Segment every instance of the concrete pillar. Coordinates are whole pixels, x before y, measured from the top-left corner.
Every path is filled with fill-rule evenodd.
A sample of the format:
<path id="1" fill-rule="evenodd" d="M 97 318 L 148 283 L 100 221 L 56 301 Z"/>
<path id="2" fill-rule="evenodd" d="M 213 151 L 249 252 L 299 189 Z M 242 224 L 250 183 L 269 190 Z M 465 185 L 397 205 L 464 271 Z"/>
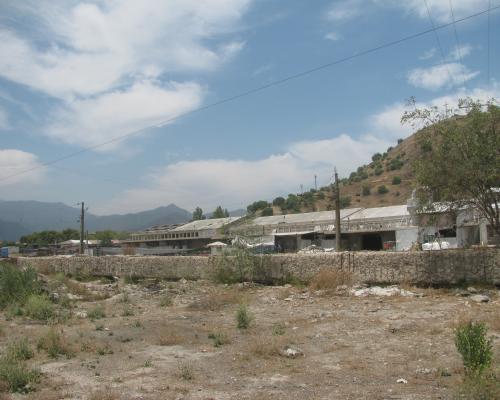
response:
<path id="1" fill-rule="evenodd" d="M 487 245 L 488 243 L 487 221 L 488 220 L 482 219 L 481 219 L 479 225 L 480 244 L 483 245 Z"/>

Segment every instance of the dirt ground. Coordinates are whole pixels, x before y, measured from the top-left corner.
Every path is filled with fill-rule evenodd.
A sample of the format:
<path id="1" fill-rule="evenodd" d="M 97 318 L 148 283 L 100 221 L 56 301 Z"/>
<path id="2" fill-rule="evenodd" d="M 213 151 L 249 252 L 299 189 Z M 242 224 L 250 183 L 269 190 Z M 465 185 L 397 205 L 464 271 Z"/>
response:
<path id="1" fill-rule="evenodd" d="M 52 324 L 45 324 L 20 317 L 9 319 L 1 316 L 0 349 L 16 338 L 27 337 L 36 354 L 30 364 L 40 368 L 43 377 L 33 393 L 25 394 L 5 394 L 4 399 L 87 399 L 91 400 L 168 399 L 443 399 L 452 398 L 462 378 L 461 360 L 455 348 L 453 330 L 458 322 L 472 319 L 486 322 L 493 341 L 496 366 L 500 358 L 500 295 L 497 289 L 488 289 L 489 303 L 477 303 L 459 293 L 457 289 L 427 289 L 407 288 L 419 296 L 393 296 L 369 295 L 360 298 L 348 292 L 328 293 L 290 286 L 220 285 L 205 281 L 162 282 L 150 280 L 127 284 L 121 280 L 116 282 L 99 282 L 75 283 L 74 289 L 81 285 L 96 293 L 107 293 L 108 298 L 97 301 L 73 300 L 68 320 Z M 43 349 L 36 350 L 37 342 L 51 329 L 58 331 L 72 354 L 51 359 Z M 247 304 L 253 320 L 249 330 L 237 330 L 235 316 L 241 302 Z M 105 316 L 92 320 L 89 316 L 98 304 L 103 306 Z M 295 359 L 286 355 L 286 348 L 299 351 Z"/>

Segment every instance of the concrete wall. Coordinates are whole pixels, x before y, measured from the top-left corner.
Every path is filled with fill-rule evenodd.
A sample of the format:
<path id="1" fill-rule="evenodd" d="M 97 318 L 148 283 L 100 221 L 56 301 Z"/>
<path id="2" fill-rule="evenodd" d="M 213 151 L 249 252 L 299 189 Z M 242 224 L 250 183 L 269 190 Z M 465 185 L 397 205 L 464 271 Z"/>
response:
<path id="1" fill-rule="evenodd" d="M 375 283 L 388 283 L 409 282 L 425 284 L 455 284 L 461 281 L 479 281 L 500 284 L 500 249 L 459 249 L 453 250 L 418 252 L 355 252 L 304 254 L 280 254 L 258 258 L 257 262 L 266 280 L 279 280 L 290 275 L 306 281 L 323 268 L 339 268 L 351 271 L 359 281 Z M 31 265 L 42 272 L 61 272 L 77 274 L 154 277 L 170 279 L 208 279 L 220 265 L 217 257 L 200 257 L 190 256 L 150 257 L 108 256 L 106 257 L 57 257 L 19 258 L 17 263 L 21 266 Z M 228 266 L 233 262 L 230 256 L 227 260 Z"/>

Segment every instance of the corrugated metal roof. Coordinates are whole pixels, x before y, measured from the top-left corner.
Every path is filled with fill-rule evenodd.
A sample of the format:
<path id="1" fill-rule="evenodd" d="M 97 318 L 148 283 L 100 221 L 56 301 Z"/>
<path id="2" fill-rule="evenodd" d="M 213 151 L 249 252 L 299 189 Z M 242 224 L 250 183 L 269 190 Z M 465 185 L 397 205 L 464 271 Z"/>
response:
<path id="1" fill-rule="evenodd" d="M 229 217 L 227 218 L 211 219 L 201 220 L 197 220 L 177 227 L 172 230 L 173 232 L 182 231 L 201 230 L 212 229 L 216 229 L 220 228 L 243 217 Z"/>
<path id="2" fill-rule="evenodd" d="M 390 218 L 405 217 L 410 215 L 407 208 L 407 205 L 398 205 L 394 206 L 388 206 L 384 207 L 368 208 L 362 209 L 351 216 L 349 218 L 350 221 L 357 220 L 367 220 L 385 218 Z"/>
<path id="3" fill-rule="evenodd" d="M 309 223 L 314 224 L 323 222 L 324 223 L 335 221 L 335 211 L 325 211 L 306 213 L 280 215 L 265 217 L 257 217 L 250 224 L 259 226 L 266 225 L 295 224 L 302 224 Z M 410 215 L 406 205 L 369 208 L 364 209 L 360 208 L 341 209 L 341 219 L 345 221 L 368 220 L 377 219 L 405 217 Z"/>
<path id="4" fill-rule="evenodd" d="M 274 225 L 282 223 L 294 224 L 299 223 L 316 223 L 318 222 L 335 220 L 335 209 L 330 211 L 323 211 L 306 213 L 292 214 L 280 215 L 265 217 L 257 217 L 252 222 L 253 225 Z M 358 212 L 362 208 L 341 209 L 341 220 L 346 218 L 354 213 Z"/>

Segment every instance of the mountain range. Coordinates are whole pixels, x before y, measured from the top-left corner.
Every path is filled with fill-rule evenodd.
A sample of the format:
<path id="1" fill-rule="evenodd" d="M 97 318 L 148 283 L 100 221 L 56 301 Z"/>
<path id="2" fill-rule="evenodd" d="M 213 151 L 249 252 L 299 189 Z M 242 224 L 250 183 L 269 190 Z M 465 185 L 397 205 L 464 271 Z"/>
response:
<path id="1" fill-rule="evenodd" d="M 80 209 L 61 203 L 54 203 L 34 201 L 0 201 L 0 240 L 16 240 L 23 235 L 42 230 L 61 230 L 67 228 L 79 229 L 79 219 Z M 119 215 L 98 216 L 90 213 L 85 213 L 85 221 L 86 229 L 91 232 L 100 230 L 131 231 L 141 230 L 150 226 L 160 224 L 177 224 L 189 221 L 192 216 L 190 212 L 171 203 L 170 205 L 142 212 Z"/>

